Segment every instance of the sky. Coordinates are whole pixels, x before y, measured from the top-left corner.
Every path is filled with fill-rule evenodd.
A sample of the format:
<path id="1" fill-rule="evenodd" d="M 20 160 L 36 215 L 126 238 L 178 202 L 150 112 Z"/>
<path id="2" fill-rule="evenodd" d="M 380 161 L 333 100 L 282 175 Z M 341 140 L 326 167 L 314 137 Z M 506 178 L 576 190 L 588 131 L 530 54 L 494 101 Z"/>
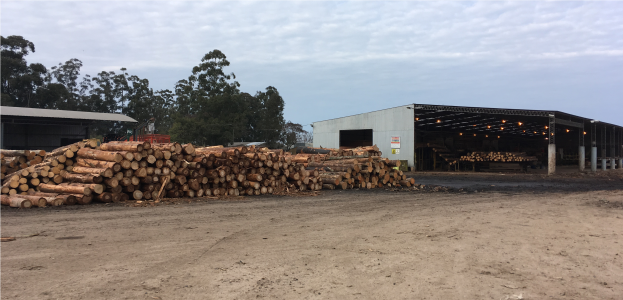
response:
<path id="1" fill-rule="evenodd" d="M 3 1 L 1 7 L 1 36 L 20 35 L 35 43 L 36 52 L 27 57 L 28 62 L 41 62 L 48 68 L 73 58 L 83 61 L 82 75 L 127 68 L 129 73 L 149 80 L 153 89 L 173 89 L 177 81 L 187 78 L 206 53 L 219 48 L 231 63 L 225 71 L 234 73 L 242 91 L 252 94 L 269 86 L 276 86 L 285 101 L 284 119 L 307 126 L 313 122 L 414 103 L 528 109 L 558 110 L 623 126 L 623 2 L 501 1 L 464 2 L 456 1 L 431 2 L 425 1 L 166 1 Z"/>

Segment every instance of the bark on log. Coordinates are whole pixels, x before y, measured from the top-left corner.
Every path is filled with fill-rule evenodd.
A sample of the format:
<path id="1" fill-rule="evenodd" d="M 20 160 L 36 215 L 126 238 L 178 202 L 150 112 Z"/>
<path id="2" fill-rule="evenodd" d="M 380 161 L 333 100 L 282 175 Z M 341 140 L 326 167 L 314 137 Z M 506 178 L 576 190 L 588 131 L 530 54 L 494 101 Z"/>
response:
<path id="1" fill-rule="evenodd" d="M 97 160 L 92 159 L 80 158 L 80 157 L 76 159 L 76 165 L 81 167 L 98 168 L 108 168 L 112 169 L 115 173 L 120 171 L 122 166 L 118 163 L 114 162 Z"/>
<path id="2" fill-rule="evenodd" d="M 116 152 L 110 152 L 85 148 L 81 148 L 77 153 L 79 157 L 87 158 L 91 159 L 107 161 L 110 161 L 118 163 L 124 159 L 124 155 Z M 126 152 L 127 154 L 132 152 Z"/>
<path id="3" fill-rule="evenodd" d="M 124 151 L 135 152 L 139 152 L 143 151 L 143 145 L 138 143 L 134 144 L 135 143 L 105 143 L 101 145 L 100 146 L 100 150 L 105 151 Z"/>
<path id="4" fill-rule="evenodd" d="M 81 194 L 87 196 L 91 195 L 92 191 L 89 187 L 81 186 L 58 185 L 43 184 L 39 184 L 39 189 L 43 192 L 57 193 L 74 194 Z"/>
<path id="5" fill-rule="evenodd" d="M 112 194 L 108 192 L 104 192 L 96 196 L 95 199 L 99 200 L 100 201 L 105 203 L 109 203 L 112 202 L 113 198 Z"/>
<path id="6" fill-rule="evenodd" d="M 82 174 L 95 174 L 101 176 L 101 177 L 110 178 L 114 176 L 114 172 L 112 169 L 108 168 L 99 168 L 79 167 L 74 167 L 72 170 L 73 173 Z"/>
<path id="7" fill-rule="evenodd" d="M 103 181 L 103 177 L 98 175 L 88 174 L 72 173 L 62 170 L 60 174 L 60 175 L 65 181 L 83 183 L 100 183 Z M 112 178 L 112 173 L 111 176 Z"/>
<path id="8" fill-rule="evenodd" d="M 91 203 L 92 199 L 92 196 L 88 195 L 78 194 L 74 194 L 71 196 L 74 196 L 77 204 L 84 205 Z"/>
<path id="9" fill-rule="evenodd" d="M 12 196 L 0 195 L 0 201 L 2 205 L 6 205 L 11 207 L 20 208 L 28 208 L 32 207 L 32 203 L 30 200 L 18 197 L 19 196 Z"/>

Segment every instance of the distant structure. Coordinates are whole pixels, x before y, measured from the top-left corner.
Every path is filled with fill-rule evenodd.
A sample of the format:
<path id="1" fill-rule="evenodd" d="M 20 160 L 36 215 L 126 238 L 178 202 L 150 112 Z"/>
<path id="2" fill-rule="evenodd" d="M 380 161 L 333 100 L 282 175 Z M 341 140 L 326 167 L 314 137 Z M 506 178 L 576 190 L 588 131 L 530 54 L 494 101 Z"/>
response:
<path id="1" fill-rule="evenodd" d="M 112 113 L 101 113 L 44 109 L 0 106 L 1 124 L 1 149 L 22 149 L 27 150 L 36 149 L 50 151 L 59 147 L 89 138 L 89 126 L 98 121 L 110 121 L 129 122 L 136 123 L 137 121 L 125 115 Z"/>
<path id="2" fill-rule="evenodd" d="M 250 146 L 261 147 L 265 147 L 266 143 L 264 142 L 233 142 L 235 143 L 230 143 L 226 146 L 230 147 L 234 147 L 245 146 L 249 147 Z"/>
<path id="3" fill-rule="evenodd" d="M 417 171 L 497 168 L 524 168 L 547 165 L 549 174 L 555 173 L 557 164 L 577 164 L 580 170 L 584 170 L 586 163 L 585 143 L 588 143 L 590 167 L 595 171 L 599 165 L 603 169 L 621 168 L 623 164 L 623 127 L 558 111 L 531 110 L 416 104 L 411 104 L 397 107 L 313 123 L 313 147 L 342 148 L 377 145 L 385 157 L 407 161 L 410 168 Z M 465 156 L 476 152 L 498 153 L 497 156 L 520 157 L 530 160 L 530 164 L 524 163 L 505 163 L 502 157 L 499 163 L 490 162 L 481 164 L 475 158 L 473 162 L 464 162 Z"/>

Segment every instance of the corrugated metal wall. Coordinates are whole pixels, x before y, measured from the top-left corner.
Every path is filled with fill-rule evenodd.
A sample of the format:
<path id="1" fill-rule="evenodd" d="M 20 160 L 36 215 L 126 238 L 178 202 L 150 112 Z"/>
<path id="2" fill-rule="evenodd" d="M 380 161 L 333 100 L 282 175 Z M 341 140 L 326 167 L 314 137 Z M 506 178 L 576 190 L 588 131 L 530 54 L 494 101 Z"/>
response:
<path id="1" fill-rule="evenodd" d="M 46 125 L 24 124 L 20 124 L 2 123 L 3 128 L 2 145 L 3 149 L 18 149 L 31 150 L 36 149 L 50 151 L 64 145 L 61 141 L 81 140 L 87 137 L 88 131 L 88 127 L 79 125 Z"/>
<path id="2" fill-rule="evenodd" d="M 339 148 L 339 134 L 340 130 L 373 129 L 373 143 L 376 144 L 383 153 L 383 157 L 387 157 L 394 160 L 408 160 L 410 168 L 414 166 L 414 111 L 406 108 L 412 106 L 403 106 L 351 116 L 335 119 L 317 122 L 313 123 L 313 143 L 314 147 Z M 392 154 L 391 141 L 392 137 L 400 137 L 400 149 L 398 154 Z"/>

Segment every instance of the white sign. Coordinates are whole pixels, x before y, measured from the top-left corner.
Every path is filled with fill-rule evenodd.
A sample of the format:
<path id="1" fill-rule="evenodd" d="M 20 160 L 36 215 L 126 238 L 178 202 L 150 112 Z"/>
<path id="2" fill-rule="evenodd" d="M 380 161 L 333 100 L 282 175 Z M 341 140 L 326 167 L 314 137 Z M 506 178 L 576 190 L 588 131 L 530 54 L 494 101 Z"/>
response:
<path id="1" fill-rule="evenodd" d="M 391 140 L 391 148 L 394 149 L 399 149 L 400 147 L 400 137 L 393 137 L 392 135 Z"/>

